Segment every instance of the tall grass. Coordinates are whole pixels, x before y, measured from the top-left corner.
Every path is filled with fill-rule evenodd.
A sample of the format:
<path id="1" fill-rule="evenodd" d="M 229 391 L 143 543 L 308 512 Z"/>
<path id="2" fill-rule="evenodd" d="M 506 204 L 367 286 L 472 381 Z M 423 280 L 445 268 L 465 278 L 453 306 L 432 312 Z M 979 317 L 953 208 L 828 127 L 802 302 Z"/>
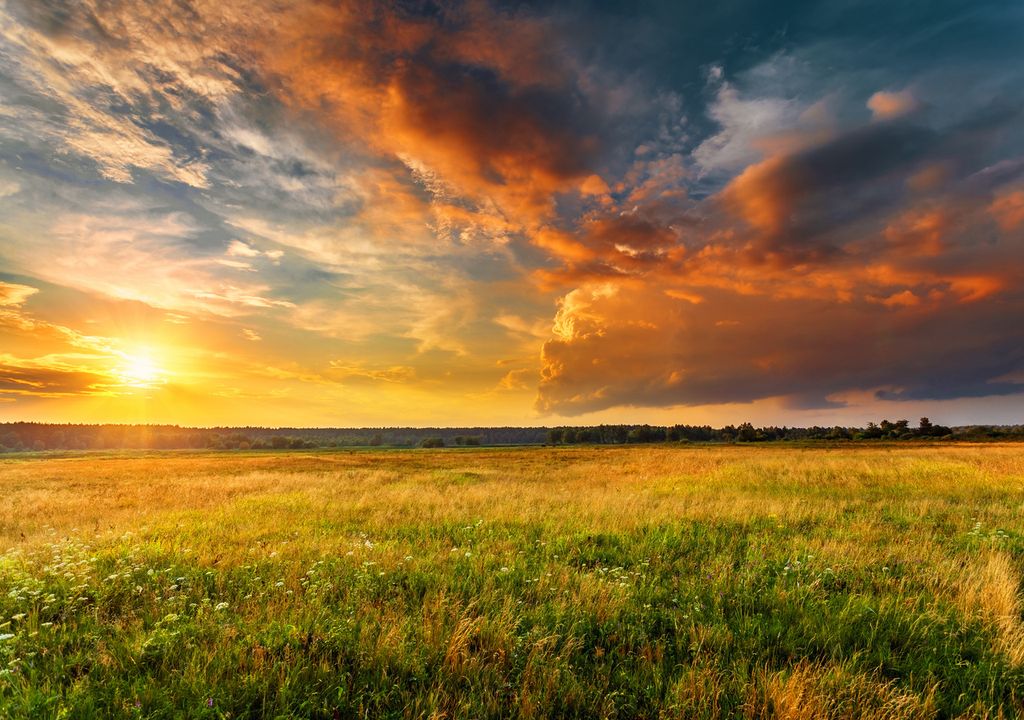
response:
<path id="1" fill-rule="evenodd" d="M 639 718 L 1011 718 L 1021 714 L 1024 701 L 1024 635 L 1020 599 L 1024 549 L 1024 445 L 824 448 L 658 447 L 209 455 L 167 454 L 19 458 L 0 464 L 0 717 Z"/>

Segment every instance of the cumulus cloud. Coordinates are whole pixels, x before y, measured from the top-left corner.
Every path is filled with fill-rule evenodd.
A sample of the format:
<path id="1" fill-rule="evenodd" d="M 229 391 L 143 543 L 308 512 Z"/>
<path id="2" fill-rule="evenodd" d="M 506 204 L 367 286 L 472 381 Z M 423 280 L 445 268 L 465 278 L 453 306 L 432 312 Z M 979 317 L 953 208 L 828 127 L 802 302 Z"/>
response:
<path id="1" fill-rule="evenodd" d="M 582 287 L 566 298 L 556 319 L 556 337 L 545 344 L 538 410 L 572 416 L 615 406 L 708 405 L 778 397 L 795 407 L 828 407 L 834 394 L 844 390 L 879 388 L 895 381 L 902 387 L 901 398 L 931 399 L 1020 392 L 1021 386 L 997 379 L 1021 363 L 1020 334 L 999 332 L 1002 309 L 997 303 L 982 306 L 948 305 L 939 312 L 918 312 L 908 292 L 894 293 L 887 307 L 877 308 L 869 298 L 854 302 L 808 303 L 801 300 L 714 293 L 708 307 L 667 299 L 655 289 L 640 285 Z M 956 332 L 957 342 L 949 342 L 949 332 Z M 731 317 L 750 318 L 746 321 L 724 321 Z"/>
<path id="2" fill-rule="evenodd" d="M 652 213 L 641 204 L 611 217 L 591 216 L 574 230 L 544 237 L 544 246 L 566 264 L 560 277 L 579 286 L 563 296 L 542 356 L 542 376 L 536 405 L 539 412 L 576 415 L 618 406 L 708 405 L 778 398 L 795 407 L 829 407 L 844 393 L 876 388 L 880 399 L 918 400 L 1012 394 L 1024 388 L 1003 378 L 1021 362 L 1019 347 L 1024 337 L 1000 320 L 1024 308 L 1021 273 L 1010 259 L 1021 250 L 1014 166 L 983 152 L 1002 142 L 1018 114 L 981 112 L 957 125 L 937 128 L 886 105 L 871 124 L 848 126 L 794 145 L 767 143 L 765 157 L 750 162 L 718 193 L 703 202 L 677 201 L 678 213 Z M 935 182 L 914 182 L 934 166 L 944 170 Z"/>

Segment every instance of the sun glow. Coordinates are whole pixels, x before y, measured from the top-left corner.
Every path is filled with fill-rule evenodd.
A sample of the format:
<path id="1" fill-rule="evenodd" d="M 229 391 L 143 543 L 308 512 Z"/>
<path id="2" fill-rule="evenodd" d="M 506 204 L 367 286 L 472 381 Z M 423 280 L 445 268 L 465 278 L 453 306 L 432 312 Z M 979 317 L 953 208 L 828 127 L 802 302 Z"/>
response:
<path id="1" fill-rule="evenodd" d="M 140 388 L 149 388 L 161 383 L 167 373 L 155 360 L 151 351 L 146 350 L 135 354 L 123 354 L 123 363 L 115 369 L 114 374 L 125 385 Z"/>

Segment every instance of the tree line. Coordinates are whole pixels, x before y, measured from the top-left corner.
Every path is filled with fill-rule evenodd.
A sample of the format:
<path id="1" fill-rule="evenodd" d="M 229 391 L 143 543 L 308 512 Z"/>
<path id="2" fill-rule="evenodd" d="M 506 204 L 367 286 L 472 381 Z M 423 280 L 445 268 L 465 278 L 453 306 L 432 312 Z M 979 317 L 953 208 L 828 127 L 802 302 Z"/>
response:
<path id="1" fill-rule="evenodd" d="M 298 449 L 356 447 L 373 447 L 464 446 L 541 444 L 545 442 L 547 427 L 385 428 L 296 428 L 240 427 L 188 428 L 175 425 L 82 424 L 12 423 L 0 423 L 0 452 L 58 450 L 172 449 Z"/>
<path id="2" fill-rule="evenodd" d="M 456 447 L 546 444 L 550 445 L 656 443 L 749 443 L 779 441 L 892 441 L 922 439 L 967 441 L 1024 440 L 1024 425 L 945 427 L 922 417 L 915 428 L 907 420 L 872 422 L 863 427 L 779 427 L 775 426 L 755 427 L 750 422 L 716 428 L 709 425 L 655 425 L 607 424 L 592 426 L 421 428 L 283 428 L 249 427 L 187 428 L 174 425 L 119 425 L 53 424 L 20 422 L 0 423 L 0 452 L 64 450 L 170 449 L 271 450 L 358 447 Z"/>
<path id="3" fill-rule="evenodd" d="M 802 427 L 771 426 L 755 427 L 750 422 L 717 428 L 707 425 L 638 426 L 604 425 L 593 427 L 556 427 L 548 430 L 548 442 L 552 444 L 605 444 L 671 442 L 754 442 L 824 440 L 828 441 L 855 440 L 900 440 L 918 438 L 942 438 L 975 434 L 978 428 L 951 428 L 933 423 L 925 416 L 916 428 L 911 428 L 908 420 L 871 422 L 865 427 L 822 426 Z M 1001 437 L 1014 432 L 1012 428 L 986 428 L 982 435 L 989 438 Z M 1017 426 L 1016 434 L 1024 437 L 1024 427 Z"/>

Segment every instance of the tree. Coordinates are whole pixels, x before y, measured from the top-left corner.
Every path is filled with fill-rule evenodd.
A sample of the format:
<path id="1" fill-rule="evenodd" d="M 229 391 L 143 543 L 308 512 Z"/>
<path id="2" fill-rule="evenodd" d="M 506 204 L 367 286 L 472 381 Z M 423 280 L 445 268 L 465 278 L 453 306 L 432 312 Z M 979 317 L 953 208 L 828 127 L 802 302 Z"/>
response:
<path id="1" fill-rule="evenodd" d="M 757 433 L 751 423 L 747 422 L 743 422 L 737 429 L 736 439 L 741 442 L 752 442 L 757 440 Z"/>
<path id="2" fill-rule="evenodd" d="M 951 434 L 952 430 L 945 426 L 939 425 L 935 425 L 926 417 L 922 417 L 919 422 L 919 426 L 917 434 L 922 437 L 943 437 Z"/>

